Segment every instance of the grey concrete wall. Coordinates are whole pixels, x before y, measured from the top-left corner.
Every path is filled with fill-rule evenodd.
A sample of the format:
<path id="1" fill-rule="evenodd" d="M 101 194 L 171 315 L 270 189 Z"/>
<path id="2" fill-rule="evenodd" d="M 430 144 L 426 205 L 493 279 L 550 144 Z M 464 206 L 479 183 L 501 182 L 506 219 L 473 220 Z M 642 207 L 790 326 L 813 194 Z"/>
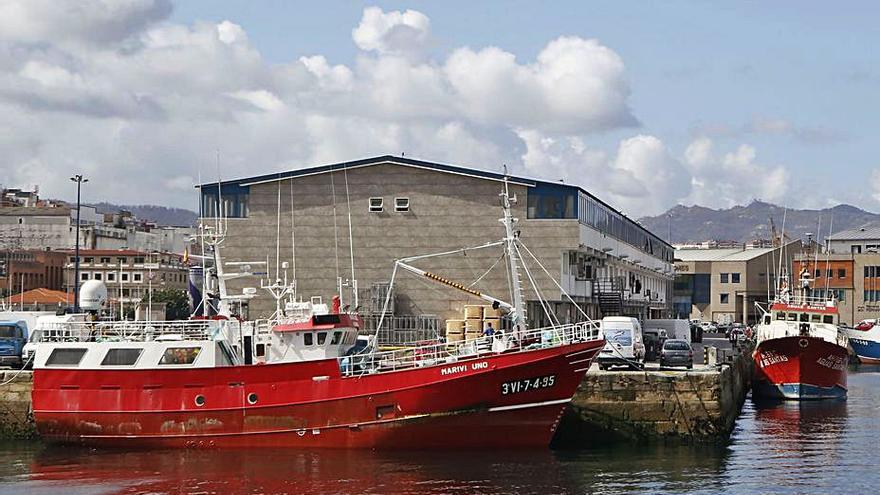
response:
<path id="1" fill-rule="evenodd" d="M 0 386 L 0 439 L 21 438 L 29 438 L 35 435 L 31 404 L 31 392 L 33 384 L 32 373 L 27 371 L 20 372 L 16 371 L 0 372 L 0 382 L 5 384 Z"/>
<path id="2" fill-rule="evenodd" d="M 348 212 L 350 203 L 355 273 L 360 288 L 362 309 L 368 307 L 370 285 L 390 280 L 394 259 L 478 245 L 503 237 L 499 196 L 503 184 L 497 181 L 388 164 L 367 167 L 331 174 L 322 174 L 289 179 L 280 183 L 280 261 L 292 261 L 291 227 L 295 225 L 296 271 L 299 293 L 305 298 L 318 294 L 328 300 L 336 291 L 336 274 L 346 279 L 351 277 Z M 229 234 L 223 246 L 226 261 L 269 261 L 268 271 L 274 276 L 276 264 L 276 224 L 278 216 L 279 182 L 250 186 L 249 218 L 228 220 Z M 579 230 L 577 220 L 526 220 L 526 187 L 511 186 L 520 201 L 514 209 L 524 241 L 558 281 L 563 249 L 578 249 Z M 479 303 L 475 298 L 409 274 L 403 274 L 397 279 L 398 313 L 435 314 L 445 318 L 456 317 L 464 304 Z M 480 277 L 502 254 L 500 247 L 453 256 L 419 261 L 415 265 L 466 285 Z M 509 300 L 504 263 L 500 263 L 474 287 Z M 274 309 L 274 301 L 262 294 L 250 303 L 250 318 L 268 316 Z M 539 288 L 548 299 L 559 299 L 559 290 L 540 272 Z M 404 213 L 393 211 L 396 197 L 409 197 L 411 211 Z M 370 197 L 383 197 L 384 213 L 369 212 Z M 233 290 L 260 285 L 255 279 L 231 283 Z M 538 276 L 540 269 L 531 262 L 532 271 Z"/>
<path id="3" fill-rule="evenodd" d="M 590 371 L 581 384 L 557 431 L 556 441 L 562 444 L 578 445 L 601 438 L 636 441 L 662 441 L 671 440 L 679 442 L 710 443 L 724 442 L 728 439 L 749 389 L 753 368 L 753 363 L 748 350 L 739 355 L 730 366 L 726 365 L 715 371 L 674 372 Z"/>

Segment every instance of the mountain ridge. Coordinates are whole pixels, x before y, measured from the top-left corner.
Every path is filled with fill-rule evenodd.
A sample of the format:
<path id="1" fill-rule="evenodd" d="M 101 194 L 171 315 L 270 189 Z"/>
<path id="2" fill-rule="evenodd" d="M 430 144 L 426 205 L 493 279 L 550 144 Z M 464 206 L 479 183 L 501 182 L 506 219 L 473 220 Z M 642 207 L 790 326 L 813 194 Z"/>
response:
<path id="1" fill-rule="evenodd" d="M 660 215 L 643 217 L 637 221 L 664 240 L 673 244 L 711 240 L 743 242 L 759 239 L 771 239 L 770 217 L 779 233 L 783 230 L 783 219 L 785 234 L 791 238 L 805 238 L 807 233 L 821 241 L 830 233 L 864 227 L 880 227 L 880 215 L 845 203 L 822 209 L 793 209 L 755 199 L 749 204 L 716 209 L 697 205 L 689 206 L 678 204 Z"/>

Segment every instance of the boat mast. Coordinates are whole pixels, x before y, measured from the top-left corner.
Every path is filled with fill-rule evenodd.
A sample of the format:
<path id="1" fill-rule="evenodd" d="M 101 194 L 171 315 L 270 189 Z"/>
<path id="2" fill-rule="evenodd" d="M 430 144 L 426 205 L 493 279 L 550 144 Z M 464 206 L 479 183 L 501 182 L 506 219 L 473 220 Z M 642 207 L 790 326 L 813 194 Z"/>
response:
<path id="1" fill-rule="evenodd" d="M 505 226 L 505 236 L 504 241 L 512 287 L 513 311 L 511 315 L 514 332 L 525 330 L 525 310 L 523 302 L 522 282 L 520 278 L 516 244 L 518 240 L 519 232 L 514 230 L 514 225 L 518 220 L 512 216 L 511 206 L 517 203 L 516 197 L 510 197 L 507 170 L 506 164 L 504 170 L 504 191 L 500 194 L 502 201 L 503 217 L 499 220 Z"/>

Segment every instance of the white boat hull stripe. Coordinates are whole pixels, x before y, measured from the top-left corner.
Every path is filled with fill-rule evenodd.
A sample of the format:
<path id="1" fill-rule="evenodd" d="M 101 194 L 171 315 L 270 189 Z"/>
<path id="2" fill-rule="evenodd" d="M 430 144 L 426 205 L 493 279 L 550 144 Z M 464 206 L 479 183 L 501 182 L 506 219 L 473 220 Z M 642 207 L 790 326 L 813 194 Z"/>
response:
<path id="1" fill-rule="evenodd" d="M 488 411 L 493 412 L 512 410 L 536 407 L 538 407 L 569 403 L 572 399 L 568 397 L 567 399 L 563 399 L 540 402 L 519 404 L 504 406 L 493 407 L 488 409 Z"/>

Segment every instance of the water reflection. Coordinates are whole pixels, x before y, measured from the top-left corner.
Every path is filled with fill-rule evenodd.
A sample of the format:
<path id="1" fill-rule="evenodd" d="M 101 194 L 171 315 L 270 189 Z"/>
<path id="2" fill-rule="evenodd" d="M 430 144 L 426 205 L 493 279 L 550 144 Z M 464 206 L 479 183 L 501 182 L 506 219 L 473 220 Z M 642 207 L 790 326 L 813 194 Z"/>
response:
<path id="1" fill-rule="evenodd" d="M 849 401 L 800 403 L 794 402 L 754 404 L 747 401 L 730 445 L 718 447 L 609 444 L 596 441 L 577 450 L 541 450 L 489 452 L 407 452 L 256 450 L 222 451 L 109 451 L 63 448 L 30 443 L 0 444 L 0 494 L 77 494 L 204 493 L 360 493 L 403 494 L 630 493 L 747 494 L 784 493 L 877 493 L 880 479 L 873 461 L 876 448 L 876 426 L 880 421 L 880 373 L 851 373 Z"/>

